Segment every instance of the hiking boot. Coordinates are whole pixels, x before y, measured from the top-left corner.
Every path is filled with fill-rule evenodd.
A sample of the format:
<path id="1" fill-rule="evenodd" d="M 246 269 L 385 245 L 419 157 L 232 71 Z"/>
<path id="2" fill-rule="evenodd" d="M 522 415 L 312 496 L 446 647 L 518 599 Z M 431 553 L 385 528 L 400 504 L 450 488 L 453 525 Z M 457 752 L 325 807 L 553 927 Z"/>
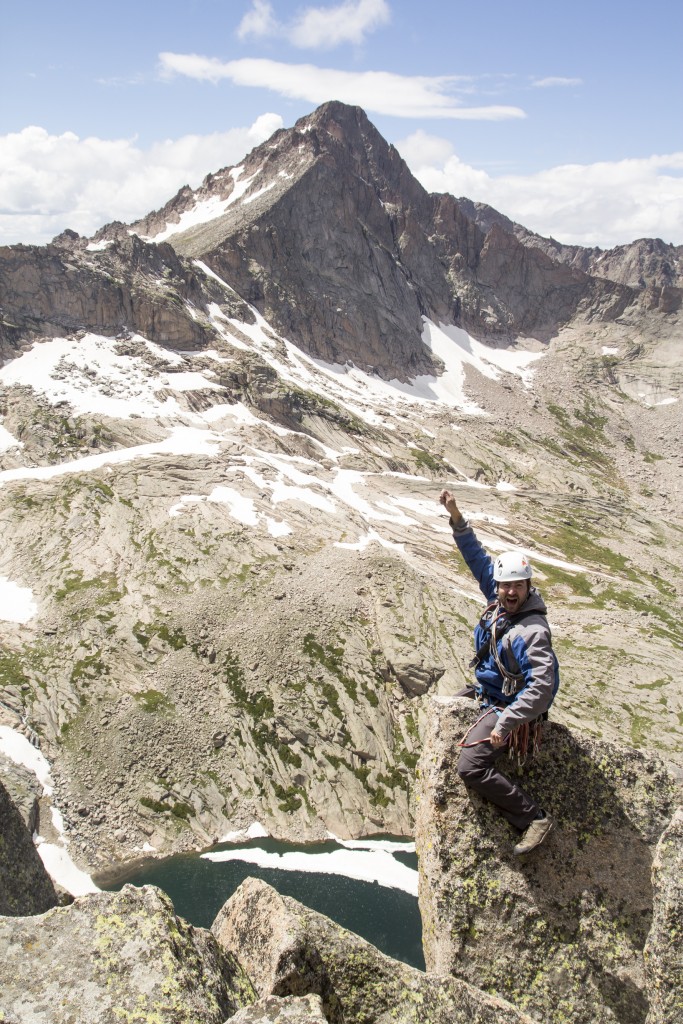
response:
<path id="1" fill-rule="evenodd" d="M 519 843 L 514 847 L 513 852 L 517 856 L 529 853 L 542 843 L 554 827 L 554 822 L 547 814 L 544 818 L 538 819 L 534 819 L 524 832 Z"/>

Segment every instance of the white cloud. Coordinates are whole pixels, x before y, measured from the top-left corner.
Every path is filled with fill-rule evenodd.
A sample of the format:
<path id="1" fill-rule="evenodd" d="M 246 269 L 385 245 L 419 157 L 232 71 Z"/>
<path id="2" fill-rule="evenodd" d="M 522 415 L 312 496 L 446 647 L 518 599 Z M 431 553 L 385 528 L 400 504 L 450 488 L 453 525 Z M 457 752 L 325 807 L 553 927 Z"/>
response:
<path id="1" fill-rule="evenodd" d="M 289 40 L 292 44 L 301 48 L 321 48 L 328 49 L 344 43 L 362 44 L 367 33 L 390 21 L 390 13 L 388 5 L 384 0 L 348 0 L 342 4 L 329 8 L 307 8 L 295 21 L 288 35 Z"/>
<path id="2" fill-rule="evenodd" d="M 583 85 L 582 78 L 554 77 L 546 77 L 541 79 L 537 79 L 532 82 L 532 86 L 536 88 L 569 87 Z"/>
<path id="3" fill-rule="evenodd" d="M 272 4 L 265 0 L 252 0 L 252 7 L 243 18 L 237 30 L 238 37 L 242 39 L 278 36 L 287 40 L 291 45 L 304 49 L 330 49 L 346 43 L 361 45 L 368 33 L 390 21 L 390 10 L 386 0 L 346 0 L 340 4 L 329 7 L 309 7 L 299 11 L 288 23 L 279 22 L 275 16 Z"/>
<path id="4" fill-rule="evenodd" d="M 237 30 L 238 39 L 246 39 L 250 37 L 261 38 L 279 33 L 280 27 L 274 15 L 272 5 L 266 0 L 252 0 L 252 9 L 245 14 L 240 23 Z"/>
<path id="5" fill-rule="evenodd" d="M 258 117 L 247 132 L 247 136 L 254 146 L 258 145 L 268 139 L 277 131 L 283 127 L 283 121 L 281 116 L 273 113 L 266 113 Z"/>
<path id="6" fill-rule="evenodd" d="M 446 140 L 419 131 L 395 145 L 423 186 L 432 192 L 446 192 L 488 204 L 529 229 L 565 243 L 607 248 L 643 237 L 659 237 L 668 242 L 677 242 L 683 235 L 683 152 L 611 162 L 562 165 L 529 175 L 503 175 L 496 177 L 463 163 Z"/>
<path id="7" fill-rule="evenodd" d="M 276 114 L 263 114 L 251 126 L 207 135 L 188 135 L 176 140 L 161 141 L 146 149 L 137 146 L 134 139 L 107 140 L 95 137 L 81 139 L 72 132 L 52 136 L 43 128 L 34 126 L 0 137 L 0 244 L 28 243 L 43 244 L 67 227 L 87 236 L 112 219 L 131 221 L 166 203 L 179 188 L 186 184 L 196 187 L 207 173 L 238 163 L 247 152 L 282 126 L 282 119 Z"/>
<path id="8" fill-rule="evenodd" d="M 305 64 L 295 65 L 264 59 L 244 59 L 226 62 L 195 54 L 179 54 L 166 52 L 159 55 L 162 75 L 169 77 L 178 74 L 215 83 L 226 78 L 235 85 L 268 88 L 286 98 L 304 100 L 318 105 L 332 99 L 363 107 L 368 112 L 398 117 L 482 120 L 498 120 L 526 117 L 524 111 L 517 107 L 496 105 L 477 107 L 466 107 L 450 93 L 459 89 L 471 79 L 458 76 L 406 76 L 380 71 L 353 72 Z"/>

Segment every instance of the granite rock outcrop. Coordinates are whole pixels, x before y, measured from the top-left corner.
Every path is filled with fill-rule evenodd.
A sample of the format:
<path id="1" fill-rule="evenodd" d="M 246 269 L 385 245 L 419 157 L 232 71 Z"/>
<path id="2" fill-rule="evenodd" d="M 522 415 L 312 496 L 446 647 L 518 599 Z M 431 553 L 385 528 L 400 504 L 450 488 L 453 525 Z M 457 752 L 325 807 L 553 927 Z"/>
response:
<path id="1" fill-rule="evenodd" d="M 644 950 L 646 982 L 649 1004 L 647 1024 L 672 1024 L 683 1019 L 683 808 L 679 808 L 661 838 L 655 853 L 652 876 L 653 888 L 653 913 L 652 924 Z"/>
<path id="2" fill-rule="evenodd" d="M 323 1013 L 322 1002 L 318 996 L 306 995 L 280 998 L 274 996 L 265 998 L 241 1010 L 231 1018 L 232 1024 L 327 1024 L 327 1019 Z"/>
<path id="3" fill-rule="evenodd" d="M 680 818 L 671 828 L 668 845 L 662 837 L 681 798 L 677 781 L 658 758 L 602 741 L 584 738 L 555 723 L 547 723 L 541 751 L 524 770 L 524 786 L 555 820 L 557 828 L 534 854 L 516 859 L 511 852 L 518 833 L 490 806 L 466 790 L 457 774 L 458 743 L 477 714 L 475 705 L 463 698 L 434 699 L 420 765 L 416 839 L 420 865 L 420 905 L 423 922 L 423 943 L 428 970 L 449 974 L 496 991 L 545 1024 L 643 1024 L 648 1013 L 644 952 L 653 917 L 652 863 L 661 838 L 660 863 L 666 863 L 667 892 L 676 887 L 674 862 L 680 859 Z M 668 950 L 656 959 L 663 999 L 670 998 L 672 974 L 677 967 Z M 663 902 L 655 912 L 660 936 L 668 913 Z"/>
<path id="4" fill-rule="evenodd" d="M 319 995 L 329 1024 L 438 1024 L 532 1024 L 530 1018 L 503 1000 L 456 979 L 427 974 L 387 957 L 369 943 L 291 898 L 283 896 L 264 882 L 252 878 L 245 881 L 222 908 L 211 929 L 223 948 L 237 952 L 258 993 L 262 996 Z"/>
<path id="5" fill-rule="evenodd" d="M 53 909 L 42 915 L 0 919 L 0 1020 L 16 1020 L 24 1024 L 104 1024 L 117 1020 L 153 1020 L 161 1024 L 220 1024 L 256 999 L 253 988 L 234 956 L 222 951 L 209 931 L 195 928 L 175 915 L 171 902 L 161 891 L 149 886 L 138 889 L 128 885 L 119 893 L 99 893 L 79 898 L 70 907 Z"/>

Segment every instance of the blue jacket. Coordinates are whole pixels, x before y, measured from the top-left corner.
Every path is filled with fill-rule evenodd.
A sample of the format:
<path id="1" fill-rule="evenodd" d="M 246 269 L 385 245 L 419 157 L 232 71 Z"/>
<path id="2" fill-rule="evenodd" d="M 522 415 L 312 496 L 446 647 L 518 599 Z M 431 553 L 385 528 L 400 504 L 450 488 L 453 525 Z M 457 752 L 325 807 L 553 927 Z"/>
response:
<path id="1" fill-rule="evenodd" d="M 504 679 L 491 650 L 485 653 L 475 670 L 478 693 L 497 705 L 506 705 L 498 720 L 498 730 L 506 733 L 526 722 L 531 722 L 546 712 L 551 705 L 559 685 L 559 666 L 552 647 L 551 633 L 546 616 L 547 609 L 539 592 L 532 586 L 528 597 L 512 620 L 513 625 L 496 644 L 500 661 L 509 672 L 522 677 L 513 684 L 516 691 L 509 695 L 503 692 Z M 493 577 L 493 562 L 463 517 L 455 523 L 451 522 L 455 542 L 488 603 L 497 602 L 497 586 Z M 491 635 L 491 621 L 495 608 L 481 619 L 474 632 L 475 651 L 479 651 Z"/>

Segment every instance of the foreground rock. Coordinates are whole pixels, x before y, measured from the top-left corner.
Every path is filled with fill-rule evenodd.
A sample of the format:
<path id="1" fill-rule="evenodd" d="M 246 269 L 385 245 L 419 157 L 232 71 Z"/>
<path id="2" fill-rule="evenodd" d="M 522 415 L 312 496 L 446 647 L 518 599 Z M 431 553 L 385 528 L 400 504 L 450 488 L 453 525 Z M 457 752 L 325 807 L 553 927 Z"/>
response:
<path id="1" fill-rule="evenodd" d="M 650 1007 L 647 1024 L 675 1024 L 683 1019 L 683 809 L 679 809 L 659 842 L 653 866 L 653 921 L 645 949 L 646 976 Z"/>
<path id="2" fill-rule="evenodd" d="M 643 952 L 652 917 L 651 865 L 655 848 L 675 809 L 677 786 L 661 761 L 636 751 L 578 737 L 560 725 L 547 724 L 542 751 L 525 772 L 525 785 L 556 820 L 558 827 L 541 848 L 522 860 L 511 855 L 517 833 L 488 805 L 468 794 L 457 775 L 458 743 L 477 710 L 463 698 L 435 699 L 421 762 L 416 838 L 420 864 L 420 902 L 427 969 L 456 976 L 501 994 L 545 1024 L 642 1024 L 647 1014 Z M 661 960 L 659 983 L 668 991 L 673 960 Z M 661 857 L 671 857 L 673 845 L 662 849 Z"/>
<path id="3" fill-rule="evenodd" d="M 15 1020 L 23 1024 L 102 1024 L 117 1020 L 153 1021 L 157 1024 L 220 1024 L 256 998 L 252 986 L 234 957 L 222 950 L 208 931 L 194 928 L 175 915 L 170 900 L 156 888 L 127 886 L 119 893 L 100 893 L 78 899 L 71 907 L 53 909 L 44 916 L 0 919 L 0 1020 Z"/>
<path id="4" fill-rule="evenodd" d="M 530 1024 L 530 1018 L 503 1000 L 486 994 L 457 979 L 431 976 L 388 957 L 367 942 L 291 898 L 282 896 L 264 882 L 249 877 L 223 906 L 211 930 L 225 950 L 237 953 L 259 994 L 281 996 L 315 994 L 321 996 L 326 1019 L 332 1024 L 386 1024 L 391 1021 L 409 1024 Z"/>
<path id="5" fill-rule="evenodd" d="M 327 1019 L 324 1015 L 320 996 L 307 995 L 300 997 L 268 997 L 238 1012 L 231 1020 L 231 1024 L 327 1024 Z"/>
<path id="6" fill-rule="evenodd" d="M 10 781 L 5 774 L 0 774 L 0 915 L 19 916 L 41 914 L 58 904 L 58 896 L 35 847 L 25 819 L 35 820 L 32 801 L 26 800 L 30 807 L 22 814 L 11 798 L 4 783 Z M 12 782 L 22 781 L 22 773 L 18 769 Z"/>

